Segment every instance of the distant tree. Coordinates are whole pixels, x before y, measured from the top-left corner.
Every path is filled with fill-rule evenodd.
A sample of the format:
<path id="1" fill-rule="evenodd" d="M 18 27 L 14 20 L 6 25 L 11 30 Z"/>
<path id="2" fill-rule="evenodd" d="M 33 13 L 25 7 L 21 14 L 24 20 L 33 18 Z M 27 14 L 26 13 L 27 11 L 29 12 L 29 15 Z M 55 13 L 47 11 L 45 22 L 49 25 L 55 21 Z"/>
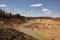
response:
<path id="1" fill-rule="evenodd" d="M 0 10 L 0 17 L 3 17 L 8 19 L 13 18 L 20 18 L 22 20 L 26 19 L 25 18 L 25 17 L 20 15 L 18 12 L 18 14 L 14 14 L 10 13 L 12 12 L 8 13 L 4 11 L 3 12 L 1 8 Z"/>
<path id="2" fill-rule="evenodd" d="M 0 16 L 2 16 L 2 9 L 0 9 Z"/>
<path id="3" fill-rule="evenodd" d="M 5 11 L 2 12 L 3 17 L 5 17 L 6 13 L 5 15 Z"/>
<path id="4" fill-rule="evenodd" d="M 6 12 L 5 14 L 5 18 L 9 18 L 9 14 Z"/>
<path id="5" fill-rule="evenodd" d="M 16 13 L 16 18 L 19 18 L 20 16 L 19 12 L 17 15 Z"/>
<path id="6" fill-rule="evenodd" d="M 2 9 L 0 9 L 0 15 L 2 13 Z"/>
<path id="7" fill-rule="evenodd" d="M 11 11 L 10 14 L 12 17 Z"/>
<path id="8" fill-rule="evenodd" d="M 13 16 L 11 12 L 9 14 L 10 18 L 14 17 Z"/>

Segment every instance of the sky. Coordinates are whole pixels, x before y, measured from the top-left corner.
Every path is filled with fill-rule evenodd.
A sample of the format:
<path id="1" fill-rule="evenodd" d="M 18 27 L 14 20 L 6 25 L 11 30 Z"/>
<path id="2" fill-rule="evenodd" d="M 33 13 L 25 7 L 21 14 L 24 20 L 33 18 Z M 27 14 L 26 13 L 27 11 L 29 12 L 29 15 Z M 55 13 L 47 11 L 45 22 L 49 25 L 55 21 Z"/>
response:
<path id="1" fill-rule="evenodd" d="M 7 12 L 12 12 L 14 14 L 19 13 L 19 14 L 24 16 L 28 16 L 31 17 L 29 16 L 36 17 L 43 16 L 56 17 L 60 17 L 60 0 L 0 0 L 0 9 L 5 10 Z"/>

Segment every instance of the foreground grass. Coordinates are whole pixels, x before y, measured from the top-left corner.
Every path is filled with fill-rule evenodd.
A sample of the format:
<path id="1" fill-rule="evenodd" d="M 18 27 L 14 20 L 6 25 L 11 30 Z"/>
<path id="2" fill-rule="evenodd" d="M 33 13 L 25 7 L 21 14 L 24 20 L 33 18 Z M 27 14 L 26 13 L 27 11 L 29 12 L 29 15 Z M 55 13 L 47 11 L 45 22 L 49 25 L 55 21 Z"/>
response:
<path id="1" fill-rule="evenodd" d="M 20 31 L 25 33 L 26 34 L 31 36 L 39 40 L 44 40 L 44 38 L 37 33 L 33 31 L 29 30 L 28 30 L 25 28 L 21 26 L 17 26 L 17 28 L 16 29 Z"/>

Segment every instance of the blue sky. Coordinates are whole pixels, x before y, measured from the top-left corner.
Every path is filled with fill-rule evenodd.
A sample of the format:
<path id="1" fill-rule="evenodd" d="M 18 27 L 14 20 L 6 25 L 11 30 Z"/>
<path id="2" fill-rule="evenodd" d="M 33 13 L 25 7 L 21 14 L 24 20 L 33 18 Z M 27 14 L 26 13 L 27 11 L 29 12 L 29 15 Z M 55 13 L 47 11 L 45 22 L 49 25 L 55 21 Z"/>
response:
<path id="1" fill-rule="evenodd" d="M 0 9 L 2 9 L 8 12 L 16 13 L 20 13 L 21 15 L 28 16 L 47 16 L 56 17 L 60 17 L 60 0 L 0 0 Z"/>

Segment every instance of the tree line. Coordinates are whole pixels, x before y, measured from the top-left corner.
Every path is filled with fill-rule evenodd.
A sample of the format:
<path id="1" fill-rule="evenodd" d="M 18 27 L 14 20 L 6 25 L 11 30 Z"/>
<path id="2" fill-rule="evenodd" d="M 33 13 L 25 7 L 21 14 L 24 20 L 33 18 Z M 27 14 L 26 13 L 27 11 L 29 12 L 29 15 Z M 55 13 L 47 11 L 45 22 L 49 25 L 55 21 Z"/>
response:
<path id="1" fill-rule="evenodd" d="M 20 15 L 19 13 L 15 14 L 10 13 L 12 12 L 8 13 L 6 12 L 1 9 L 0 10 L 0 17 L 9 18 L 20 18 L 21 19 L 26 17 Z"/>
<path id="2" fill-rule="evenodd" d="M 47 19 L 52 19 L 52 17 L 29 17 L 21 16 L 18 12 L 17 14 L 13 14 L 10 12 L 11 13 L 6 12 L 1 9 L 0 10 L 0 17 L 9 18 L 7 19 L 12 18 L 20 18 L 22 20 L 27 19 L 25 20 L 34 19 L 44 19 L 42 18 Z"/>

